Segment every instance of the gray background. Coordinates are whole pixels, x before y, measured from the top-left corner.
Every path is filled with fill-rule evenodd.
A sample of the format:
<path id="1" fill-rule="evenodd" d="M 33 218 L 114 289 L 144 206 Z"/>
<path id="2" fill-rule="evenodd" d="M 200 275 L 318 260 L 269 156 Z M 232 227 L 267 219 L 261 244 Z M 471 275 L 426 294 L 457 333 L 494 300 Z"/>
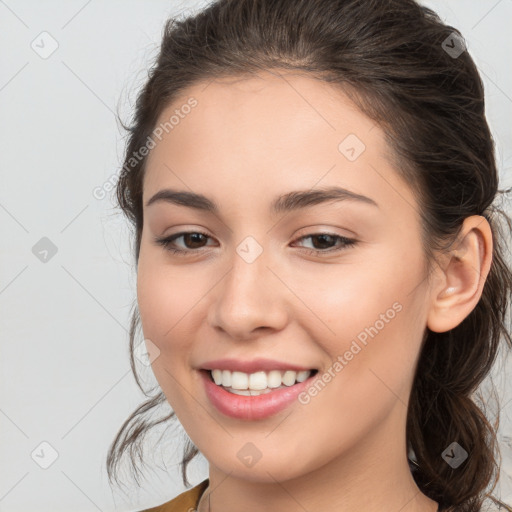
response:
<path id="1" fill-rule="evenodd" d="M 120 425 L 144 398 L 131 377 L 127 350 L 130 307 L 135 299 L 135 277 L 128 224 L 112 204 L 110 192 L 103 198 L 93 192 L 114 182 L 122 157 L 124 134 L 114 117 L 118 107 L 123 120 L 128 121 L 137 92 L 158 49 L 164 20 L 173 13 L 191 11 L 207 2 L 138 1 L 0 1 L 0 110 L 1 114 L 0 263 L 1 402 L 0 407 L 0 511 L 133 511 L 169 500 L 184 489 L 178 469 L 185 434 L 179 425 L 167 431 L 166 440 L 156 453 L 141 490 L 132 485 L 124 491 L 109 487 L 104 466 L 107 449 Z M 424 2 L 461 31 L 485 81 L 488 118 L 495 136 L 502 188 L 512 186 L 512 74 L 509 62 L 512 51 L 512 0 L 440 0 Z M 503 463 L 500 483 L 502 499 L 512 502 L 512 390 L 504 384 L 512 369 L 510 358 L 495 369 L 502 408 L 500 435 Z M 200 455 L 191 465 L 190 480 L 193 486 L 208 476 L 206 461 Z M 156 384 L 150 369 L 140 367 L 147 384 Z"/>

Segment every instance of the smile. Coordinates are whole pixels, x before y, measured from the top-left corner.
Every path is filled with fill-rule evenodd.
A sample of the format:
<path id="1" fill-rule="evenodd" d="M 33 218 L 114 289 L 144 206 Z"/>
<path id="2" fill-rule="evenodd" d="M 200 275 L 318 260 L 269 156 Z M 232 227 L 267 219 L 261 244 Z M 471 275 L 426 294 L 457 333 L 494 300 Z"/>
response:
<path id="1" fill-rule="evenodd" d="M 251 421 L 264 419 L 279 413 L 291 405 L 297 398 L 311 383 L 318 372 L 316 369 L 297 372 L 293 371 L 277 371 L 248 373 L 225 370 L 203 370 L 198 371 L 202 378 L 206 395 L 210 403 L 223 415 L 242 420 Z M 253 390 L 248 383 L 259 388 Z M 229 386 L 224 386 L 224 382 L 229 383 Z"/>
<path id="2" fill-rule="evenodd" d="M 278 370 L 273 370 L 269 372 L 261 371 L 249 374 L 244 372 L 215 369 L 211 371 L 211 375 L 214 382 L 228 391 L 239 395 L 254 396 L 270 392 L 274 389 L 279 389 L 290 386 L 305 381 L 315 370 L 307 370 L 298 372 L 291 370 L 282 371 Z"/>

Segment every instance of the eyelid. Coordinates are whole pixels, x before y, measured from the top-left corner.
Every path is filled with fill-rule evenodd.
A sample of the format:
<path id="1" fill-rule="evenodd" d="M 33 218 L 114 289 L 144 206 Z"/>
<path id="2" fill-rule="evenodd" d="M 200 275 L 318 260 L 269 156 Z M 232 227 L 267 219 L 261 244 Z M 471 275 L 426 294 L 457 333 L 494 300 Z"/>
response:
<path id="1" fill-rule="evenodd" d="M 330 227 L 318 227 L 322 225 L 316 224 L 312 224 L 314 225 L 306 226 L 298 231 L 295 240 L 304 236 L 318 235 L 323 234 L 335 236 L 339 236 L 343 238 L 350 239 L 354 239 L 357 237 L 356 233 L 345 228 L 336 227 L 338 228 Z M 335 232 L 336 229 L 344 231 L 346 234 Z"/>

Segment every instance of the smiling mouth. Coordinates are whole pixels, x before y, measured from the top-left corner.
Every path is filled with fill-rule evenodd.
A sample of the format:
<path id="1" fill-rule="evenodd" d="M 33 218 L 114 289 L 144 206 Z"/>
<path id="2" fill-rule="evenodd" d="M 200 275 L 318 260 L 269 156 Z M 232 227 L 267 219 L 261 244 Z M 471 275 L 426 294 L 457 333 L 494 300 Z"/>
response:
<path id="1" fill-rule="evenodd" d="M 246 396 L 256 396 L 269 393 L 284 388 L 289 388 L 313 377 L 318 373 L 317 369 L 306 370 L 298 372 L 289 370 L 275 370 L 268 372 L 261 371 L 250 374 L 235 371 L 233 372 L 227 371 L 202 369 L 201 372 L 205 373 L 208 379 L 216 385 L 224 390 L 234 394 Z"/>

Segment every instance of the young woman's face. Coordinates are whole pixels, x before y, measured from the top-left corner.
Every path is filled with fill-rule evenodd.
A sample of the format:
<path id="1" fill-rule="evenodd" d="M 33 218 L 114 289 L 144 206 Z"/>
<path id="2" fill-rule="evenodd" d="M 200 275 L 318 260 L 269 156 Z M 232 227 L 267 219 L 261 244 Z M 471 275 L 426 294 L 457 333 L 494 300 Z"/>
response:
<path id="1" fill-rule="evenodd" d="M 405 429 L 408 400 L 428 313 L 428 289 L 421 240 L 418 206 L 409 187 L 398 176 L 390 160 L 382 129 L 358 111 L 342 92 L 325 83 L 304 76 L 263 74 L 245 79 L 225 79 L 193 86 L 161 114 L 156 131 L 143 182 L 144 221 L 138 268 L 138 300 L 144 336 L 160 351 L 151 367 L 173 410 L 196 446 L 218 470 L 255 481 L 282 481 L 349 461 L 353 470 L 372 461 L 406 460 Z M 276 362 L 274 369 L 301 368 L 319 370 L 310 380 L 259 396 L 239 396 L 207 381 L 211 361 L 227 358 L 247 363 L 262 358 Z M 205 208 L 205 200 L 172 199 L 170 193 L 147 204 L 156 193 L 166 190 L 204 196 L 217 210 Z M 327 200 L 317 193 L 336 187 L 350 191 Z M 245 373 L 251 374 L 271 367 L 258 362 Z M 165 247 L 156 241 L 180 234 Z M 219 369 L 240 370 L 230 361 Z M 284 395 L 293 397 L 283 405 L 280 401 Z"/>

